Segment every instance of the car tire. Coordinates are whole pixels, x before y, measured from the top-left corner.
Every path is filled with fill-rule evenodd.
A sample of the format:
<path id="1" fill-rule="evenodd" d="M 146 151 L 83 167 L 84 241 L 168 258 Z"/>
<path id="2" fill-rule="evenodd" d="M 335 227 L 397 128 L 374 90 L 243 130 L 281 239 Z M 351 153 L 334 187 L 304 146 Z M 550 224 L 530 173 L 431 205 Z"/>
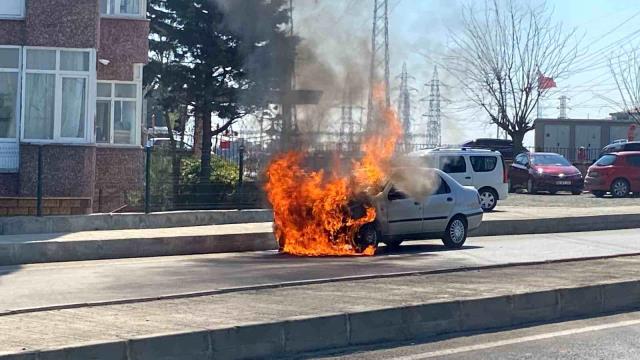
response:
<path id="1" fill-rule="evenodd" d="M 580 195 L 582 194 L 582 190 L 573 190 L 572 193 L 572 195 Z"/>
<path id="2" fill-rule="evenodd" d="M 605 196 L 604 195 L 607 193 L 605 191 L 601 191 L 595 190 L 590 192 L 597 198 L 601 198 Z"/>
<path id="3" fill-rule="evenodd" d="M 533 181 L 534 180 L 530 178 L 527 182 L 527 192 L 532 195 L 535 194 L 539 193 L 538 192 Z"/>
<path id="4" fill-rule="evenodd" d="M 393 251 L 399 249 L 403 241 L 403 240 L 396 239 L 394 240 L 388 240 L 383 243 L 386 245 L 387 250 L 391 250 Z"/>
<path id="5" fill-rule="evenodd" d="M 495 209 L 498 199 L 498 195 L 496 191 L 490 188 L 483 188 L 479 190 L 480 202 L 481 207 L 484 212 L 489 212 Z"/>
<path id="6" fill-rule="evenodd" d="M 369 223 L 362 226 L 357 235 L 354 244 L 358 253 L 362 253 L 370 246 L 377 248 L 379 242 L 380 236 L 378 231 L 373 223 Z"/>
<path id="7" fill-rule="evenodd" d="M 465 216 L 457 215 L 452 218 L 446 228 L 442 239 L 443 243 L 447 248 L 452 249 L 457 249 L 461 248 L 464 244 L 466 240 L 467 236 L 468 228 L 467 222 Z"/>
<path id="8" fill-rule="evenodd" d="M 629 182 L 625 179 L 620 178 L 615 180 L 614 180 L 611 186 L 611 190 L 610 191 L 614 198 L 623 198 L 628 196 L 630 191 L 630 189 Z"/>

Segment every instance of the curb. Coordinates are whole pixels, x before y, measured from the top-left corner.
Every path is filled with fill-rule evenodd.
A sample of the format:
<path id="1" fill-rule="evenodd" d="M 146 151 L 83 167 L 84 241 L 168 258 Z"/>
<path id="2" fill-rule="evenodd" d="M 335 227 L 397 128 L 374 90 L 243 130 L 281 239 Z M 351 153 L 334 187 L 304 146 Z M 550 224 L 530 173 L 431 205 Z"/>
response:
<path id="1" fill-rule="evenodd" d="M 546 322 L 630 310 L 640 307 L 640 280 L 517 294 L 503 296 L 414 305 L 361 312 L 337 314 L 326 314 L 310 317 L 288 319 L 280 322 L 244 325 L 230 328 L 210 330 L 205 329 L 177 334 L 161 334 L 112 342 L 86 344 L 79 346 L 25 353 L 0 355 L 0 360 L 87 359 L 103 360 L 202 359 L 239 359 L 281 356 L 351 346 L 358 346 L 383 342 L 416 340 L 440 335 L 482 330 L 489 330 L 540 322 Z"/>
<path id="2" fill-rule="evenodd" d="M 77 241 L 56 241 L 0 243 L 0 266 L 40 263 L 146 257 L 258 251 L 276 250 L 277 246 L 272 231 L 256 231 L 247 233 L 188 236 L 179 236 L 148 238 L 138 238 L 111 240 Z M 618 214 L 610 215 L 537 219 L 507 220 L 485 220 L 480 227 L 470 233 L 469 237 L 535 234 L 590 231 L 620 230 L 639 227 L 640 221 L 640 214 Z"/>

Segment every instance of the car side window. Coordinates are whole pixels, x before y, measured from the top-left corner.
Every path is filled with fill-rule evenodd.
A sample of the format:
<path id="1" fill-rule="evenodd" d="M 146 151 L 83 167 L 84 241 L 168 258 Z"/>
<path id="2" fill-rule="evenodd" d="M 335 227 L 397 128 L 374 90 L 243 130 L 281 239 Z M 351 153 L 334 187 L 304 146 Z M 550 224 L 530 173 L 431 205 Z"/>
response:
<path id="1" fill-rule="evenodd" d="M 471 156 L 470 159 L 474 172 L 489 172 L 493 171 L 496 167 L 497 163 L 497 156 Z"/>
<path id="2" fill-rule="evenodd" d="M 442 156 L 439 161 L 440 169 L 446 173 L 465 173 L 467 169 L 466 168 L 466 162 L 463 156 Z"/>
<path id="3" fill-rule="evenodd" d="M 450 187 L 445 180 L 440 177 L 440 183 L 438 189 L 435 193 L 437 195 L 443 194 L 447 194 L 451 193 L 451 189 Z"/>
<path id="4" fill-rule="evenodd" d="M 625 147 L 625 151 L 640 151 L 640 143 L 635 143 L 631 144 L 627 144 Z"/>
<path id="5" fill-rule="evenodd" d="M 629 164 L 634 167 L 640 167 L 640 156 L 638 155 L 631 155 L 633 156 L 629 156 L 627 161 L 628 161 Z"/>
<path id="6" fill-rule="evenodd" d="M 526 161 L 525 162 L 526 155 L 524 154 L 520 154 L 516 156 L 515 162 L 516 164 L 524 166 Z"/>
<path id="7" fill-rule="evenodd" d="M 405 193 L 396 189 L 396 188 L 392 186 L 388 193 L 388 199 L 391 200 L 396 200 L 407 199 L 408 197 L 409 196 Z"/>

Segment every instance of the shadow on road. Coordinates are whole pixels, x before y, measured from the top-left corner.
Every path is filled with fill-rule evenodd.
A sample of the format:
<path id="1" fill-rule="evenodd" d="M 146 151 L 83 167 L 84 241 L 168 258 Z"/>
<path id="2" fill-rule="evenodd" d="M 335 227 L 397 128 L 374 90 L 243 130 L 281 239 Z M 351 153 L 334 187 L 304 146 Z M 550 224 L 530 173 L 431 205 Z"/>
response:
<path id="1" fill-rule="evenodd" d="M 434 252 L 444 252 L 466 250 L 477 249 L 484 248 L 479 246 L 464 246 L 460 249 L 449 249 L 442 245 L 434 244 L 416 244 L 414 245 L 409 244 L 405 245 L 402 245 L 398 248 L 390 249 L 385 246 L 381 246 L 376 252 L 376 256 L 394 255 L 405 254 L 420 254 Z"/>

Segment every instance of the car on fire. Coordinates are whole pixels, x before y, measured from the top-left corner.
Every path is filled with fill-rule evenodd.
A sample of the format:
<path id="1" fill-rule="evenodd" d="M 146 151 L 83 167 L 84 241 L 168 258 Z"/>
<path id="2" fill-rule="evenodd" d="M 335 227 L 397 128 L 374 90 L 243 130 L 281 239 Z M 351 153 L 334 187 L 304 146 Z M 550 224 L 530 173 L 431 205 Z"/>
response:
<path id="1" fill-rule="evenodd" d="M 620 198 L 628 196 L 630 192 L 637 194 L 640 190 L 640 151 L 627 151 L 623 152 L 613 153 L 603 155 L 596 163 L 589 168 L 585 179 L 586 189 L 592 193 L 595 197 L 602 197 L 609 191 L 614 198 Z"/>
<path id="2" fill-rule="evenodd" d="M 574 195 L 580 195 L 584 187 L 584 180 L 581 172 L 566 159 L 562 155 L 554 153 L 533 152 L 531 153 L 522 153 L 517 155 L 511 167 L 509 175 L 509 191 L 513 192 L 517 189 L 526 189 L 529 194 L 536 194 L 540 191 L 546 191 L 553 194 L 559 191 L 569 191 Z"/>
<path id="3" fill-rule="evenodd" d="M 480 198 L 476 188 L 463 186 L 440 169 L 412 168 L 399 170 L 394 173 L 408 174 L 397 180 L 389 180 L 377 194 L 368 197 L 371 204 L 376 210 L 376 218 L 374 222 L 365 225 L 360 229 L 356 241 L 357 246 L 361 249 L 371 245 L 376 246 L 380 242 L 384 243 L 390 248 L 398 247 L 404 240 L 415 240 L 441 238 L 446 248 L 461 248 L 465 242 L 469 231 L 479 227 L 482 221 L 484 213 L 480 205 Z"/>

